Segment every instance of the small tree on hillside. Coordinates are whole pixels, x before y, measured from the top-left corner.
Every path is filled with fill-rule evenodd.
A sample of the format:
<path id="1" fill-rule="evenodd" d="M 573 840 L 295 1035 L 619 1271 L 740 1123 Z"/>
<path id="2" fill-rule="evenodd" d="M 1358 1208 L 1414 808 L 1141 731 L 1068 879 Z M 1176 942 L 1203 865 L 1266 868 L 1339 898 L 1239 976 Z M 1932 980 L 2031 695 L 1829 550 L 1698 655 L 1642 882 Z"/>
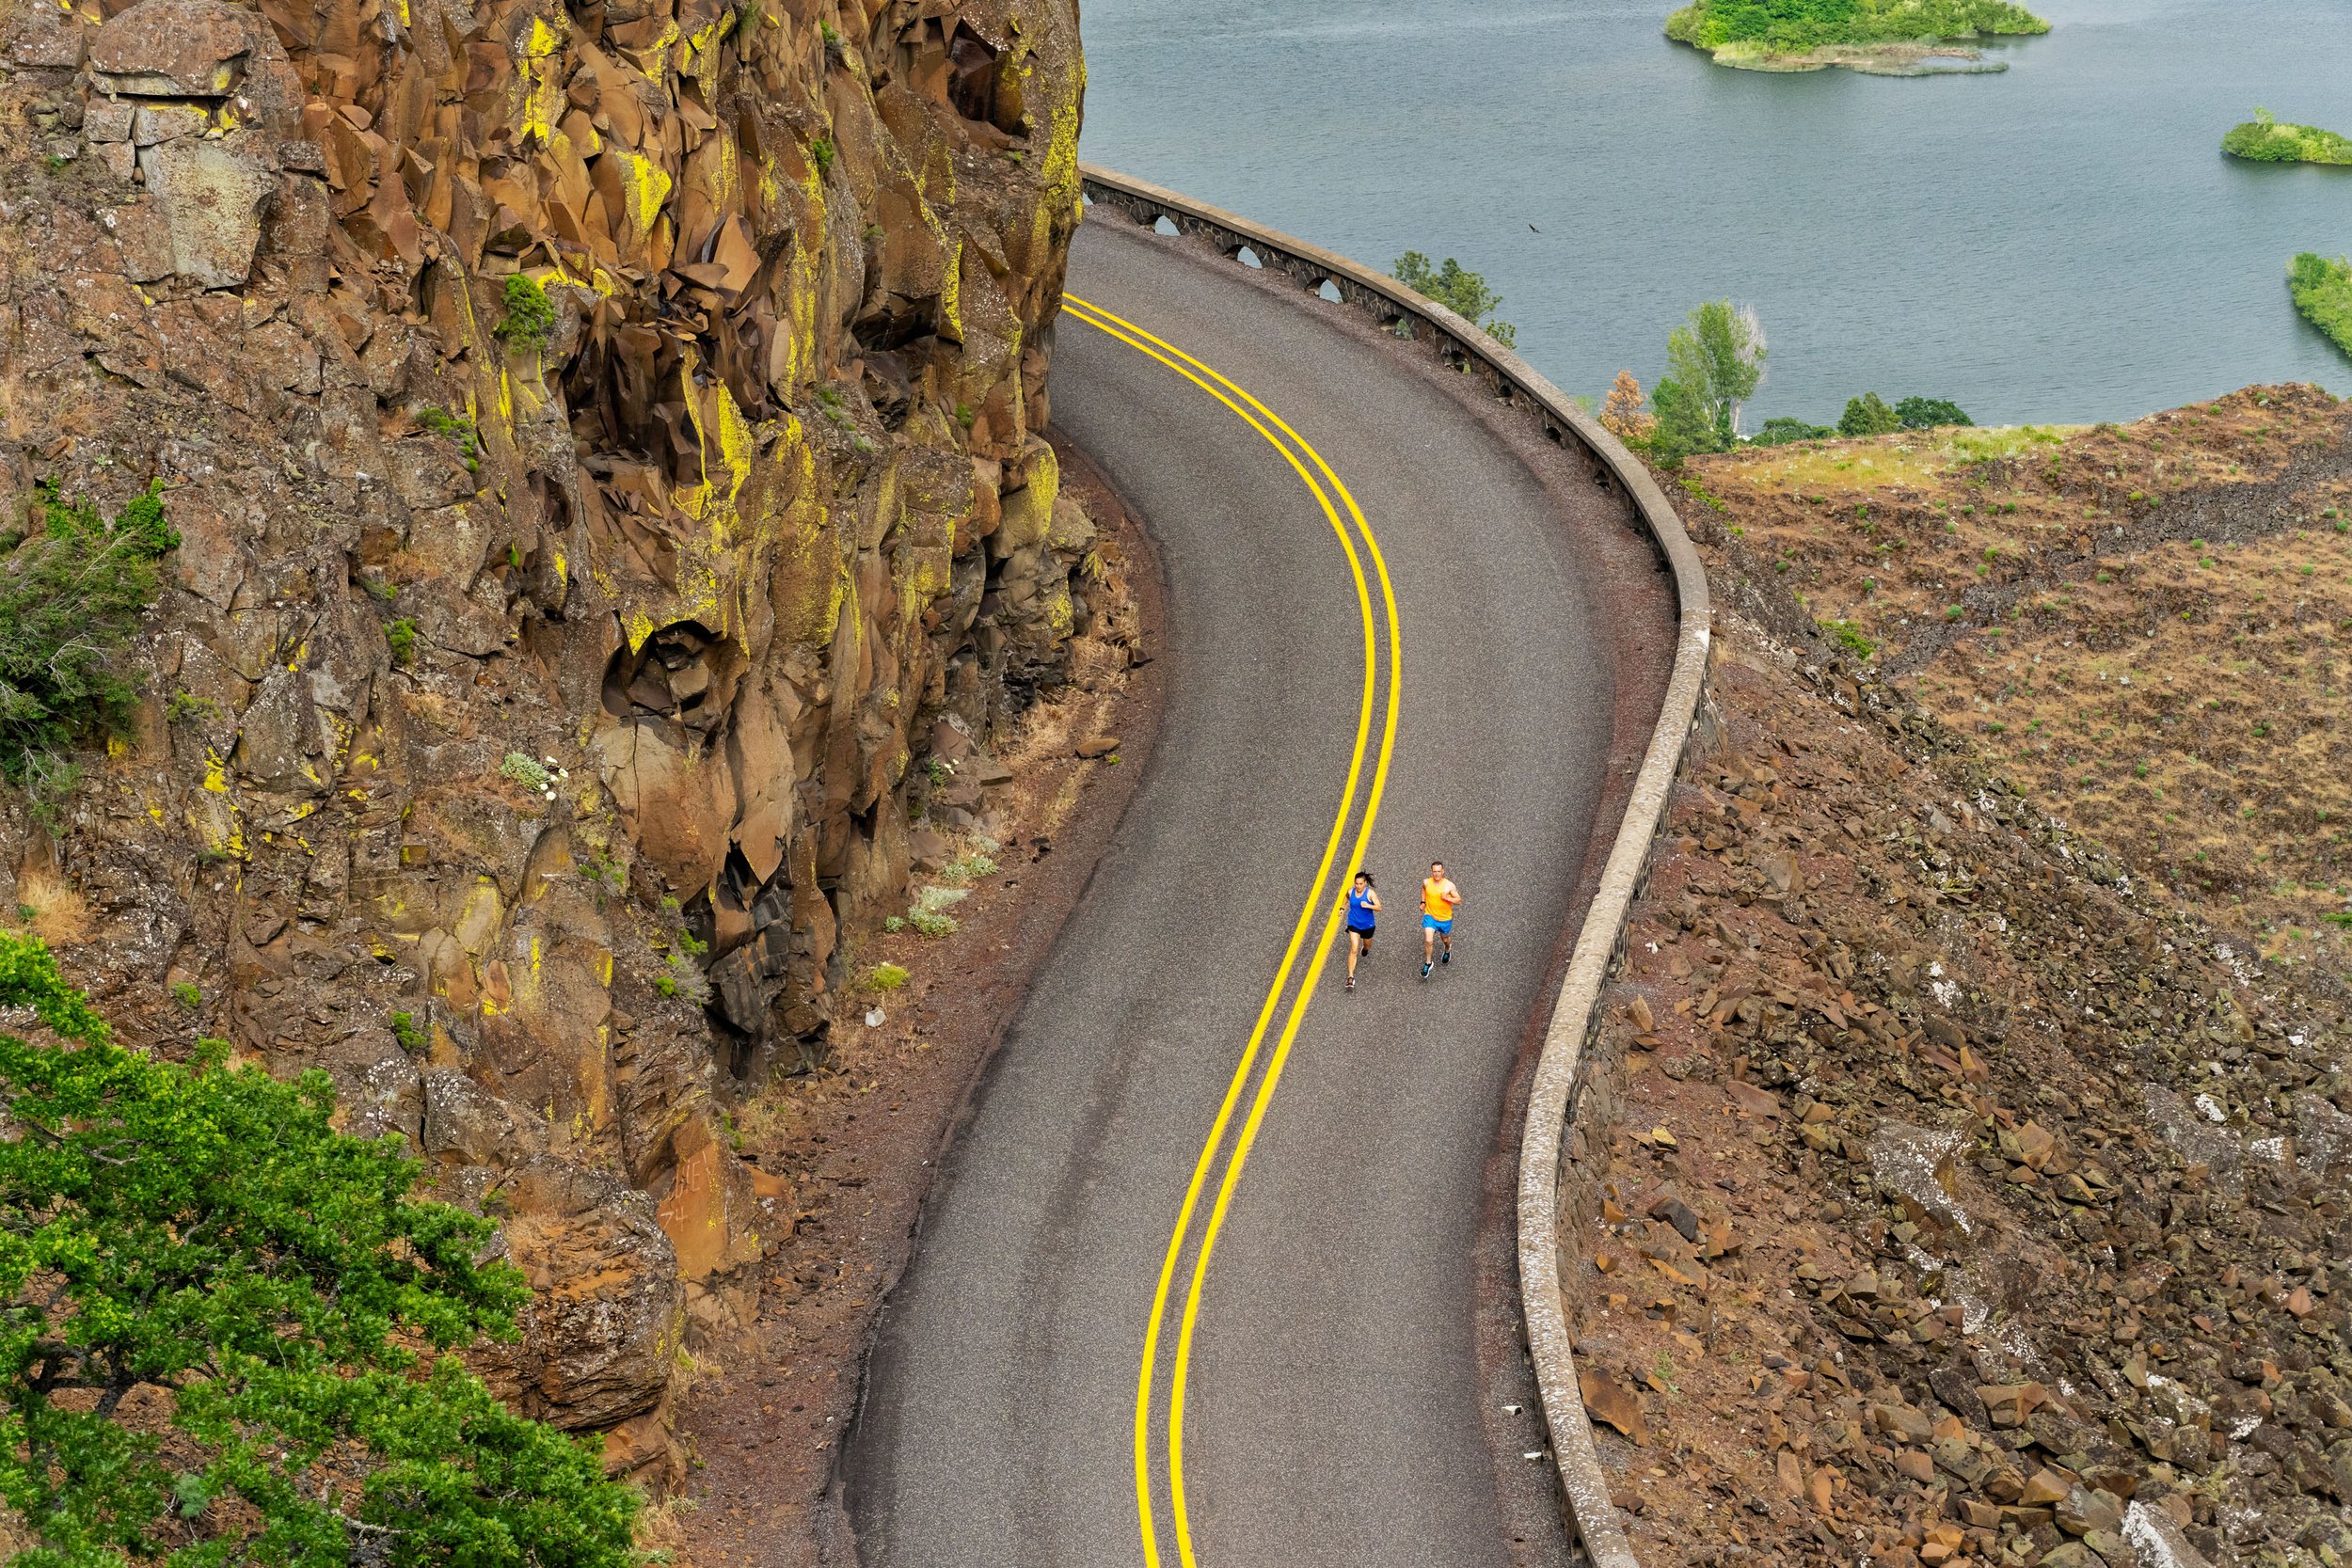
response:
<path id="1" fill-rule="evenodd" d="M 1648 447 L 1650 456 L 1664 467 L 1677 467 L 1688 455 L 1727 450 L 1731 442 L 1721 435 L 1702 395 L 1678 379 L 1671 377 L 1661 380 L 1654 388 L 1655 425 Z"/>
<path id="2" fill-rule="evenodd" d="M 1450 309 L 1485 331 L 1506 348 L 1516 348 L 1516 327 L 1493 314 L 1503 301 L 1479 273 L 1463 268 L 1454 257 L 1434 267 L 1425 254 L 1409 250 L 1393 262 L 1391 276 L 1418 293 Z"/>
<path id="3" fill-rule="evenodd" d="M 19 1568 L 87 1568 L 159 1559 L 182 1568 L 371 1562 L 389 1568 L 628 1568 L 637 1495 L 603 1478 L 596 1448 L 509 1412 L 451 1353 L 485 1334 L 508 1338 L 527 1288 L 510 1265 L 479 1260 L 494 1227 L 480 1216 L 410 1196 L 421 1168 L 395 1135 L 366 1141 L 334 1132 L 329 1082 L 316 1071 L 282 1084 L 258 1069 L 223 1066 L 226 1046 L 206 1041 L 194 1066 L 161 1061 L 123 1049 L 39 942 L 0 933 L 0 1010 L 37 1018 L 40 1039 L 0 1037 L 0 1493 L 36 1544 L 12 1560 Z"/>
<path id="4" fill-rule="evenodd" d="M 1669 375 L 1692 398 L 1715 435 L 1718 450 L 1728 448 L 1738 436 L 1740 407 L 1755 394 L 1764 379 L 1767 346 L 1762 325 L 1752 309 L 1735 308 L 1728 299 L 1705 303 L 1692 310 L 1686 324 L 1670 331 L 1668 346 Z"/>
<path id="5" fill-rule="evenodd" d="M 1645 397 L 1640 383 L 1629 370 L 1620 370 L 1598 415 L 1599 423 L 1628 444 L 1639 446 L 1647 443 L 1654 434 L 1658 423 L 1656 417 L 1647 410 Z"/>
<path id="6" fill-rule="evenodd" d="M 1914 396 L 1903 398 L 1894 404 L 1894 411 L 1901 427 L 1908 430 L 1919 430 L 1951 426 L 1974 426 L 1971 418 L 1951 400 Z"/>
<path id="7" fill-rule="evenodd" d="M 136 694 L 111 663 L 160 591 L 159 560 L 180 543 L 165 514 L 160 481 L 133 499 L 109 521 L 87 499 L 68 501 L 53 481 L 35 489 L 27 519 L 34 526 L 21 532 L 0 530 L 0 777 L 28 789 L 37 813 L 49 819 L 74 780 L 72 748 L 124 722 Z"/>
<path id="8" fill-rule="evenodd" d="M 1901 419 L 1877 392 L 1871 391 L 1850 400 L 1839 420 L 1838 431 L 1841 436 L 1851 437 L 1868 436 L 1891 433 L 1901 428 Z"/>

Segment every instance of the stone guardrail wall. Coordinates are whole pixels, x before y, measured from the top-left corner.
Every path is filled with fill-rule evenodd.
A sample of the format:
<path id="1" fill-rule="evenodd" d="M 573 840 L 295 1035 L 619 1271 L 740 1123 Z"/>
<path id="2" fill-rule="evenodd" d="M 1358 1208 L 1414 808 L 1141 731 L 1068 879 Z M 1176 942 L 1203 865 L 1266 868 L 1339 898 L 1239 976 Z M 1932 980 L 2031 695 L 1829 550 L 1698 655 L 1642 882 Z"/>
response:
<path id="1" fill-rule="evenodd" d="M 1535 1071 L 1522 1139 L 1518 1219 L 1520 1283 L 1527 1335 L 1553 1449 L 1576 1531 L 1596 1568 L 1639 1568 L 1605 1485 L 1575 1369 L 1562 1278 L 1561 1214 L 1582 1205 L 1563 1200 L 1563 1148 L 1582 1087 L 1585 1047 L 1598 1024 L 1597 1001 L 1614 964 L 1704 691 L 1712 623 L 1705 570 L 1677 515 L 1645 467 L 1590 416 L 1518 357 L 1467 321 L 1392 279 L 1342 257 L 1166 190 L 1089 165 L 1081 178 L 1086 196 L 1147 226 L 1165 220 L 1180 233 L 1205 238 L 1233 258 L 1247 248 L 1259 266 L 1293 277 L 1303 289 L 1370 312 L 1391 330 L 1406 330 L 1448 366 L 1480 378 L 1494 397 L 1538 421 L 1547 438 L 1589 459 L 1597 483 L 1622 494 L 1675 578 L 1679 603 L 1678 646 L 1664 702 L 1558 997 Z"/>

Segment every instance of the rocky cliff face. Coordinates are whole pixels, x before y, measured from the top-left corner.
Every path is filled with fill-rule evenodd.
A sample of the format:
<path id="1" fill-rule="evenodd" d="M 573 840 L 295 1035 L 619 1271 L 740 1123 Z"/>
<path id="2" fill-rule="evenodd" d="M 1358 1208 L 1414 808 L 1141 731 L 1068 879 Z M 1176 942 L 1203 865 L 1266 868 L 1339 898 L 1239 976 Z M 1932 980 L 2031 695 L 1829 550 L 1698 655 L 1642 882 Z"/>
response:
<path id="1" fill-rule="evenodd" d="M 528 1334 L 501 1370 L 522 1406 L 568 1427 L 619 1428 L 616 1465 L 660 1458 L 662 1402 L 689 1315 L 723 1319 L 729 1273 L 756 1258 L 787 1195 L 756 1187 L 720 1129 L 732 1084 L 822 1054 L 841 941 L 905 908 L 911 815 L 968 827 L 987 806 L 970 756 L 1044 682 L 1085 617 L 1091 530 L 1044 445 L 1046 347 L 1079 197 L 1074 161 L 1083 76 L 1073 0 L 266 0 L 256 10 L 220 0 L 0 0 L 0 466 L 12 528 L 41 482 L 111 507 L 157 478 L 183 542 L 134 660 L 145 690 L 136 720 L 43 827 L 12 790 L 0 813 L 0 904 L 51 938 L 128 1035 L 166 1051 L 207 1032 L 279 1069 L 329 1071 L 358 1132 L 399 1131 L 436 1163 L 442 1191 L 504 1217 L 504 1242 L 538 1289 Z"/>

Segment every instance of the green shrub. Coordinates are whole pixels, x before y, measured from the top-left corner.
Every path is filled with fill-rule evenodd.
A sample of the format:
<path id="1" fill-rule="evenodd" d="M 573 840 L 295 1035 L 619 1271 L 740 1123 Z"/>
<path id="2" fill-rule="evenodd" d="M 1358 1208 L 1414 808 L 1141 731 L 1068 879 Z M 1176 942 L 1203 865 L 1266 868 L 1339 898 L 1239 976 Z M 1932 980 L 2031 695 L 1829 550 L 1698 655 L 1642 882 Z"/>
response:
<path id="1" fill-rule="evenodd" d="M 1955 404 L 1946 399 L 1932 399 L 1914 396 L 1900 399 L 1893 408 L 1901 428 L 1915 430 L 1951 426 L 1973 426 L 1974 421 Z"/>
<path id="2" fill-rule="evenodd" d="M 2291 296 L 2299 311 L 2347 354 L 2352 354 L 2352 260 L 2341 257 L 2331 261 L 2310 252 L 2298 254 L 2291 264 L 2289 276 Z"/>
<path id="3" fill-rule="evenodd" d="M 1772 446 L 1835 437 L 1838 433 L 1834 427 L 1816 425 L 1804 420 L 1787 417 L 1779 417 L 1766 420 L 1752 444 L 1758 446 Z"/>
<path id="4" fill-rule="evenodd" d="M 411 661 L 418 637 L 417 628 L 412 619 L 401 618 L 389 623 L 386 629 L 388 641 L 393 664 L 405 667 Z"/>
<path id="5" fill-rule="evenodd" d="M 202 1001 L 201 990 L 191 982 L 183 981 L 174 984 L 169 988 L 172 998 L 183 1006 L 192 1009 L 200 1006 Z"/>
<path id="6" fill-rule="evenodd" d="M 1866 661 L 1876 652 L 1876 644 L 1867 638 L 1856 623 L 1845 620 L 1820 622 L 1820 629 L 1833 642 Z"/>
<path id="7" fill-rule="evenodd" d="M 930 938 L 939 938 L 953 934 L 958 928 L 958 922 L 952 917 L 935 911 L 915 908 L 910 910 L 904 922 L 919 934 Z"/>
<path id="8" fill-rule="evenodd" d="M 894 963 L 884 962 L 874 966 L 865 978 L 864 985 L 867 990 L 880 993 L 894 991 L 905 986 L 910 978 L 910 972 L 902 966 Z"/>
<path id="9" fill-rule="evenodd" d="M 88 500 L 65 501 L 54 481 L 38 484 L 25 532 L 0 532 L 0 775 L 31 792 L 36 809 L 49 819 L 76 774 L 66 753 L 78 743 L 119 729 L 135 699 L 134 689 L 111 665 L 162 587 L 156 562 L 180 543 L 165 514 L 159 480 L 104 522 Z"/>
<path id="10" fill-rule="evenodd" d="M 1516 348 L 1516 328 L 1493 313 L 1503 301 L 1479 273 L 1463 268 L 1454 257 L 1434 267 L 1425 254 L 1410 249 L 1393 262 L 1391 277 L 1479 327 L 1505 348 Z"/>
<path id="11" fill-rule="evenodd" d="M 497 335 L 516 345 L 543 347 L 555 323 L 556 309 L 539 283 L 521 272 L 508 276 L 501 295 L 506 316 L 496 329 Z"/>
<path id="12" fill-rule="evenodd" d="M 417 410 L 415 417 L 421 426 L 434 433 L 450 438 L 457 444 L 469 472 L 479 471 L 481 451 L 478 431 L 471 420 L 450 413 L 437 407 L 427 406 Z M 503 335 L 516 318 L 511 314 L 499 330 Z M 509 281 L 530 281 L 518 277 Z M 545 302 L 543 293 L 540 297 L 543 306 Z"/>
<path id="13" fill-rule="evenodd" d="M 389 1016 L 389 1024 L 396 1043 L 403 1051 L 411 1054 L 423 1054 L 429 1047 L 429 1036 L 426 1030 L 418 1023 L 413 1014 L 406 1011 L 393 1011 Z"/>
<path id="14" fill-rule="evenodd" d="M 818 136 L 810 144 L 810 154 L 816 166 L 820 182 L 828 181 L 837 155 L 836 145 L 830 136 Z"/>
<path id="15" fill-rule="evenodd" d="M 2352 139 L 2337 133 L 2305 125 L 2278 122 L 2267 109 L 2257 107 L 2253 119 L 2237 126 L 2225 135 L 2221 146 L 2225 153 L 2246 160 L 2286 163 L 2302 162 L 2329 165 L 2352 165 Z"/>
<path id="16" fill-rule="evenodd" d="M 166 705 L 165 717 L 167 723 L 178 723 L 185 721 L 209 721 L 216 720 L 222 715 L 219 705 L 212 699 L 183 691 L 175 691 Z"/>
<path id="17" fill-rule="evenodd" d="M 1891 433 L 1903 427 L 1899 417 L 1875 390 L 1850 400 L 1839 420 L 1838 429 L 1840 435 L 1850 437 L 1872 436 Z"/>
<path id="18" fill-rule="evenodd" d="M 366 1140 L 336 1132 L 333 1085 L 315 1069 L 282 1083 L 260 1067 L 229 1068 L 225 1042 L 202 1041 L 191 1063 L 166 1062 L 122 1047 L 39 942 L 0 935 L 0 1014 L 31 1013 L 46 1027 L 38 1042 L 0 1031 L 0 1093 L 13 1133 L 0 1144 L 0 1206 L 10 1217 L 0 1270 L 0 1487 L 27 1564 L 382 1562 L 399 1568 L 533 1564 L 548 1568 L 630 1568 L 637 1493 L 602 1475 L 599 1447 L 510 1412 L 458 1357 L 485 1338 L 509 1340 L 530 1291 L 518 1270 L 488 1256 L 492 1220 L 414 1196 L 424 1168 L 396 1135 Z"/>
<path id="19" fill-rule="evenodd" d="M 534 792 L 543 792 L 552 786 L 554 779 L 548 768 L 536 759 L 519 752 L 511 751 L 504 755 L 500 769 L 501 777 L 524 785 Z"/>

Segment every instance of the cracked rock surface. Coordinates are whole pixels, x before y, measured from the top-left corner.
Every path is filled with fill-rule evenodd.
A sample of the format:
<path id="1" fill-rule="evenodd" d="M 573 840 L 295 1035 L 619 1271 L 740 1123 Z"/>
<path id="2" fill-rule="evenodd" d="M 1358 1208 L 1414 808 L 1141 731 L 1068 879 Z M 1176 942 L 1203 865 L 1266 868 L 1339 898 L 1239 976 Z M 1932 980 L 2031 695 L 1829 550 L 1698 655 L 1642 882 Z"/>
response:
<path id="1" fill-rule="evenodd" d="M 442 1195 L 493 1213 L 535 1291 L 524 1335 L 489 1370 L 520 1407 L 568 1427 L 607 1430 L 612 1467 L 669 1478 L 668 1392 L 684 1337 L 736 1322 L 790 1194 L 731 1149 L 722 1113 L 763 1076 L 822 1062 L 845 941 L 906 912 L 917 817 L 950 834 L 987 832 L 999 739 L 1037 693 L 1062 681 L 1101 567 L 1089 517 L 1060 486 L 1043 385 L 1067 245 L 1080 212 L 1075 159 L 1083 72 L 1070 0 L 14 0 L 0 8 L 0 485 L 13 521 L 41 483 L 112 509 L 156 479 L 182 543 L 132 657 L 143 705 L 47 825 L 11 794 L 0 810 L 0 908 L 49 939 L 127 1037 L 169 1054 L 209 1033 L 279 1071 L 329 1071 L 355 1132 L 398 1131 L 426 1154 Z"/>

